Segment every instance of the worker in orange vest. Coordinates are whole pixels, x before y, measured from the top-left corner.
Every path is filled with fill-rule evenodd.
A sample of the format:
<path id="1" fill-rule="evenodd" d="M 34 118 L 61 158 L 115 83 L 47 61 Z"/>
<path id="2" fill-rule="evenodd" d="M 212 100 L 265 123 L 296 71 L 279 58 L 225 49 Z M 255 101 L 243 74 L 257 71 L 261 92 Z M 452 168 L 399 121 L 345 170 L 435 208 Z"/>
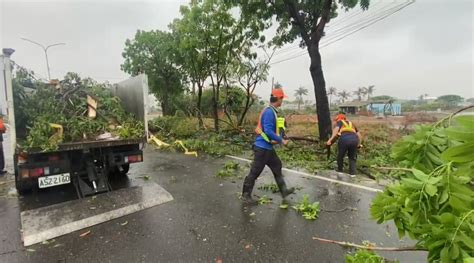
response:
<path id="1" fill-rule="evenodd" d="M 338 140 L 337 169 L 338 173 L 343 171 L 343 164 L 344 156 L 347 154 L 349 158 L 349 173 L 351 177 L 355 177 L 356 171 L 356 167 L 357 151 L 361 146 L 361 142 L 362 138 L 360 133 L 357 128 L 352 122 L 347 120 L 344 112 L 339 112 L 335 119 L 335 126 L 333 130 L 331 138 L 326 142 L 329 147 L 337 138 Z"/>
<path id="2" fill-rule="evenodd" d="M 3 116 L 0 112 L 0 175 L 2 175 L 6 173 L 5 169 L 4 171 L 5 165 L 4 153 L 3 146 L 3 135 L 6 131 L 6 128 L 3 120 Z"/>
<path id="3" fill-rule="evenodd" d="M 254 156 L 254 160 L 249 173 L 244 180 L 242 195 L 242 199 L 245 203 L 252 204 L 256 204 L 251 195 L 256 179 L 259 177 L 265 166 L 269 166 L 273 174 L 282 196 L 284 198 L 294 192 L 295 188 L 287 188 L 282 172 L 282 163 L 275 151 L 273 147 L 278 144 L 287 145 L 289 140 L 284 139 L 283 133 L 284 131 L 284 118 L 278 118 L 278 108 L 283 104 L 283 99 L 287 97 L 282 89 L 273 89 L 270 98 L 270 106 L 263 109 L 260 115 L 256 131 L 257 137 L 253 146 Z"/>

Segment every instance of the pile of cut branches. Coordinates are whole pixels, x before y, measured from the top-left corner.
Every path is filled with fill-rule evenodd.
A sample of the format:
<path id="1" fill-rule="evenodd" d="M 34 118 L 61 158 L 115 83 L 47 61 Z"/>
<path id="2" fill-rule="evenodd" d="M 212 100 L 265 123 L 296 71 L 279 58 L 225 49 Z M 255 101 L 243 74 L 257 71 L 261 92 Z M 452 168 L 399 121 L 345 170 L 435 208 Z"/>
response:
<path id="1" fill-rule="evenodd" d="M 123 139 L 143 138 L 144 130 L 144 125 L 131 114 L 125 111 L 120 104 L 120 100 L 111 93 L 106 84 L 99 84 L 91 79 L 81 79 L 76 73 L 68 73 L 60 83 L 47 84 L 36 81 L 27 88 L 22 84 L 26 81 L 19 76 L 14 78 L 13 82 L 14 92 L 15 114 L 18 120 L 17 131 L 20 142 L 24 149 L 40 149 L 44 151 L 56 150 L 61 143 L 70 142 L 93 141 L 101 134 L 110 133 L 112 137 Z M 88 108 L 87 97 L 92 98 L 97 104 L 95 117 L 88 117 Z M 63 133 L 58 133 L 57 129 L 58 125 L 62 126 Z"/>

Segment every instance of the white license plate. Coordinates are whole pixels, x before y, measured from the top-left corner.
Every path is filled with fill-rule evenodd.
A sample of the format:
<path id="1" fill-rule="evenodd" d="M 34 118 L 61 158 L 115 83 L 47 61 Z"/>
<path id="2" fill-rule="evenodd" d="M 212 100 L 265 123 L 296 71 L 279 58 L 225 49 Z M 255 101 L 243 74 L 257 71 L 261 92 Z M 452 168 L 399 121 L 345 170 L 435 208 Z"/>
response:
<path id="1" fill-rule="evenodd" d="M 60 185 L 66 184 L 70 183 L 70 174 L 66 173 L 68 174 L 53 175 L 51 176 L 39 177 L 38 180 L 39 188 L 45 188 Z"/>

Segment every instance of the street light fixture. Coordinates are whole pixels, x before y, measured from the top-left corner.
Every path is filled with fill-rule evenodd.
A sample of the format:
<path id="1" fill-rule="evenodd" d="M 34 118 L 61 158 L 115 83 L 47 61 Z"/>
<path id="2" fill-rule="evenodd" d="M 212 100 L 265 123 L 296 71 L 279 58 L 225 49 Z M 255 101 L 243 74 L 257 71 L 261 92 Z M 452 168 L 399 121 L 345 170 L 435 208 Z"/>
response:
<path id="1" fill-rule="evenodd" d="M 46 46 L 43 45 L 35 41 L 29 39 L 23 38 L 21 38 L 22 40 L 27 41 L 36 45 L 40 46 L 43 50 L 45 54 L 47 69 L 48 76 L 48 80 L 50 80 L 51 79 L 50 74 L 50 70 L 48 56 L 47 52 L 49 48 L 56 46 L 63 45 L 65 45 L 65 43 L 57 43 Z"/>

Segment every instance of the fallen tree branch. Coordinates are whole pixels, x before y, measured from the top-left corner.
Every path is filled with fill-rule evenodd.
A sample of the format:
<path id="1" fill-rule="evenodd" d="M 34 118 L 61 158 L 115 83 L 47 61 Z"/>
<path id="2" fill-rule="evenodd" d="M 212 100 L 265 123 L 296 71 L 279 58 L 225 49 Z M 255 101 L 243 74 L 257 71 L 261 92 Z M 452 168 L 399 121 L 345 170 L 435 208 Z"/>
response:
<path id="1" fill-rule="evenodd" d="M 315 143 L 319 143 L 319 141 L 318 140 L 305 137 L 292 136 L 288 136 L 287 138 L 288 140 L 299 141 L 306 141 Z"/>
<path id="2" fill-rule="evenodd" d="M 372 166 L 370 167 L 375 169 L 382 170 L 395 170 L 404 171 L 411 172 L 414 170 L 407 168 L 391 167 L 382 167 Z"/>
<path id="3" fill-rule="evenodd" d="M 321 209 L 322 212 L 343 212 L 347 210 L 355 211 L 358 209 L 350 207 L 345 207 L 345 208 L 337 210 L 330 210 L 322 208 Z"/>
<path id="4" fill-rule="evenodd" d="M 337 244 L 346 247 L 350 247 L 368 250 L 379 251 L 399 251 L 397 252 L 404 251 L 428 251 L 428 250 L 424 248 L 410 247 L 383 247 L 367 246 L 346 242 L 338 241 L 320 238 L 318 237 L 313 237 L 313 240 L 321 241 L 321 242 Z"/>

